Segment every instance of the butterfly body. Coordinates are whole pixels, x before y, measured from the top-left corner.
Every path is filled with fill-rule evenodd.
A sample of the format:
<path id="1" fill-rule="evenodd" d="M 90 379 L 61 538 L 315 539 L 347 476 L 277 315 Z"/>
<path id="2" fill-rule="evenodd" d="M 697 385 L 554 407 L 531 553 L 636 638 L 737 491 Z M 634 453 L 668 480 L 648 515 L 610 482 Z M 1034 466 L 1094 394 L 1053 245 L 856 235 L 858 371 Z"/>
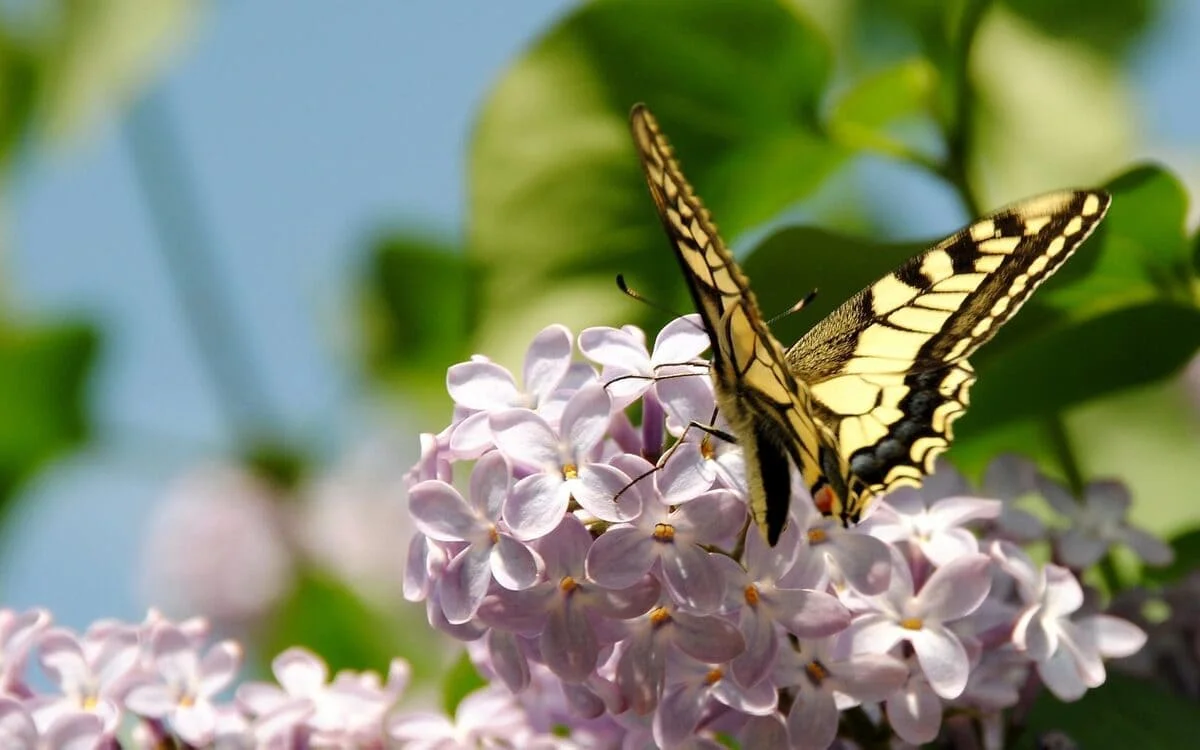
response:
<path id="1" fill-rule="evenodd" d="M 717 403 L 744 452 L 751 516 L 773 546 L 786 523 L 791 493 L 790 464 L 797 466 L 819 509 L 847 524 L 858 522 L 874 498 L 898 486 L 918 484 L 952 440 L 952 423 L 964 412 L 975 373 L 966 358 L 991 337 L 1094 229 L 1107 209 L 1110 198 L 1100 191 L 1064 191 L 1033 198 L 980 220 L 910 260 L 851 298 L 785 351 L 769 331 L 748 282 L 686 178 L 651 113 L 639 104 L 631 113 L 632 128 L 650 191 L 712 345 L 711 373 Z"/>

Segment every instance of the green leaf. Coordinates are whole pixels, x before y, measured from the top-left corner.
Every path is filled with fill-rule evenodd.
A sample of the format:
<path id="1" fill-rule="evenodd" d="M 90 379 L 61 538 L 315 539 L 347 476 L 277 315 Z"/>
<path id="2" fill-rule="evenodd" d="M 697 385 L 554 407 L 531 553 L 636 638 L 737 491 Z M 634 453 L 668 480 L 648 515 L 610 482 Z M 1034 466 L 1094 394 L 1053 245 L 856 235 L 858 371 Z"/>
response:
<path id="1" fill-rule="evenodd" d="M 1034 748 L 1039 735 L 1053 731 L 1063 731 L 1081 748 L 1180 748 L 1191 747 L 1200 723 L 1200 707 L 1152 684 L 1110 672 L 1104 685 L 1088 692 L 1081 700 L 1071 703 L 1062 703 L 1046 692 L 1040 696 L 1029 716 L 1028 727 L 1017 746 L 1021 748 Z"/>
<path id="2" fill-rule="evenodd" d="M 516 357 L 511 341 L 523 341 L 550 318 L 570 325 L 599 324 L 598 309 L 611 322 L 646 319 L 648 310 L 620 304 L 611 279 L 621 271 L 648 296 L 661 301 L 682 300 L 684 291 L 643 182 L 627 124 L 631 104 L 645 101 L 660 120 L 697 189 L 712 210 L 728 241 L 815 191 L 846 156 L 819 133 L 816 114 L 828 82 L 830 61 L 826 42 L 788 3 L 759 0 L 733 4 L 719 0 L 696 0 L 683 5 L 671 0 L 607 0 L 583 5 L 557 25 L 506 72 L 483 107 L 471 143 L 468 246 L 471 255 L 486 264 L 489 274 L 484 296 L 484 349 L 503 361 Z"/>
<path id="3" fill-rule="evenodd" d="M 137 0 L 107 0 L 103 2 L 82 2 L 75 0 L 57 0 L 55 12 L 45 14 L 53 25 L 42 47 L 42 65 L 45 75 L 41 96 L 41 116 L 50 135 L 58 137 L 69 136 L 93 124 L 107 109 L 122 105 L 151 80 L 189 35 L 201 5 L 191 0 L 158 0 L 148 3 Z"/>
<path id="4" fill-rule="evenodd" d="M 1161 13 L 1162 0 L 1126 0 L 1116 3 L 1096 3 L 1091 0 L 1004 0 L 1004 4 L 1029 22 L 1037 26 L 1051 37 L 1069 37 L 1073 42 L 1086 44 L 1105 54 L 1124 53 L 1138 41 Z"/>
<path id="5" fill-rule="evenodd" d="M 89 433 L 85 402 L 85 387 L 94 359 L 98 341 L 96 331 L 82 323 L 34 328 L 19 328 L 0 322 L 0 403 L 4 404 L 0 428 L 0 504 L 7 504 L 18 486 L 49 460 L 82 443 Z"/>
<path id="6" fill-rule="evenodd" d="M 1132 168 L 1104 186 L 1114 196 L 1111 207 L 1095 236 L 1034 298 L 1038 307 L 1049 308 L 1077 320 L 1126 303 L 1138 303 L 1153 299 L 1164 299 L 1190 303 L 1193 271 L 1190 267 L 1188 239 L 1186 235 L 1187 194 L 1180 180 L 1160 166 L 1144 165 Z M 1040 327 L 1044 323 L 1030 315 L 1025 322 Z"/>
<path id="7" fill-rule="evenodd" d="M 467 341 L 476 319 L 479 278 L 475 268 L 463 255 L 460 249 L 442 241 L 398 232 L 384 236 L 372 244 L 367 267 L 359 282 L 366 365 L 369 373 L 382 379 L 398 379 L 406 390 L 419 392 L 433 388 L 444 391 L 444 370 L 449 363 L 463 359 L 467 354 Z"/>
<path id="8" fill-rule="evenodd" d="M 414 608 L 401 613 L 384 613 L 374 608 L 341 582 L 317 569 L 307 568 L 300 571 L 290 596 L 276 609 L 270 622 L 264 626 L 257 651 L 266 662 L 289 647 L 302 646 L 319 655 L 333 673 L 342 669 L 371 670 L 386 678 L 390 661 L 396 657 L 406 658 L 412 668 L 414 681 L 429 683 L 440 679 L 444 650 L 438 645 L 437 634 L 427 627 L 422 608 Z M 269 663 L 260 663 L 259 669 L 269 674 Z"/>
<path id="9" fill-rule="evenodd" d="M 859 80 L 831 108 L 828 119 L 830 136 L 848 148 L 874 151 L 900 158 L 912 158 L 915 151 L 888 127 L 933 115 L 938 76 L 937 70 L 925 58 L 912 58 L 893 65 Z"/>
<path id="10" fill-rule="evenodd" d="M 481 677 L 467 654 L 464 650 L 448 671 L 442 683 L 442 707 L 449 715 L 453 716 L 459 704 L 467 695 L 476 690 L 487 685 L 486 681 Z"/>
<path id="11" fill-rule="evenodd" d="M 787 309 L 814 287 L 819 290 L 817 297 L 801 311 L 778 322 L 773 327 L 777 337 L 787 346 L 815 323 L 830 313 L 855 293 L 895 268 L 922 249 L 920 245 L 881 243 L 834 233 L 816 227 L 787 227 L 770 235 L 749 254 L 743 265 L 766 317 Z"/>
<path id="12" fill-rule="evenodd" d="M 1072 406 L 1142 384 L 1154 382 L 1176 374 L 1200 345 L 1200 309 L 1168 303 L 1153 302 L 1118 309 L 1070 326 L 1035 335 L 1007 348 L 1002 357 L 979 358 L 978 381 L 971 391 L 972 407 L 955 427 L 956 435 L 965 440 L 1005 422 L 1059 412 Z"/>
<path id="13" fill-rule="evenodd" d="M 37 56 L 29 44 L 11 36 L 6 28 L 0 28 L 0 166 L 8 165 L 14 150 L 26 136 L 32 123 L 40 78 Z"/>

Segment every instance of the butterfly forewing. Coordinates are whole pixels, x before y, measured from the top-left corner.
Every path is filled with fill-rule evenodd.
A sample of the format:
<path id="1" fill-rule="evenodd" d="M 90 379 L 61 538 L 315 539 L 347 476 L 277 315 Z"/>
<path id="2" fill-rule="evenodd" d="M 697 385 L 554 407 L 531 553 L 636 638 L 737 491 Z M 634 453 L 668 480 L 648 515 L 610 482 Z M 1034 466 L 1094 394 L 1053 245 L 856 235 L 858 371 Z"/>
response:
<path id="1" fill-rule="evenodd" d="M 966 359 L 1021 307 L 1031 293 L 1067 259 L 1103 218 L 1111 199 L 1099 191 L 1068 191 L 1048 194 L 1010 206 L 976 222 L 903 265 L 850 299 L 801 338 L 787 353 L 787 363 L 796 377 L 810 386 L 817 416 L 836 433 L 839 452 L 848 457 L 851 472 L 868 488 L 862 497 L 848 497 L 841 513 L 856 521 L 871 497 L 903 484 L 917 484 L 952 440 L 952 423 L 965 410 L 974 373 Z"/>
<path id="2" fill-rule="evenodd" d="M 708 334 L 712 350 L 712 375 L 717 401 L 745 454 L 750 509 L 757 524 L 771 544 L 775 543 L 786 522 L 791 492 L 789 458 L 798 466 L 810 487 L 820 482 L 821 426 L 812 419 L 808 393 L 786 367 L 783 348 L 769 332 L 746 280 L 720 236 L 706 209 L 687 181 L 655 119 L 644 107 L 636 106 L 631 115 L 632 128 L 650 191 Z"/>

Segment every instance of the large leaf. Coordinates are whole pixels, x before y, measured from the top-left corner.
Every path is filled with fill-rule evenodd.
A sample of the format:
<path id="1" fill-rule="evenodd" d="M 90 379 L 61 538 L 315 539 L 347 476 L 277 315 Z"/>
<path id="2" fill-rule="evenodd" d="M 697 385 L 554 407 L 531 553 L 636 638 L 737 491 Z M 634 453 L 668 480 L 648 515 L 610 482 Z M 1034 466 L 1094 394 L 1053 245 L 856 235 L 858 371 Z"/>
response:
<path id="1" fill-rule="evenodd" d="M 438 643 L 441 636 L 426 626 L 421 608 L 409 608 L 399 613 L 379 611 L 342 583 L 317 570 L 311 568 L 302 571 L 290 596 L 273 614 L 272 620 L 265 625 L 259 642 L 261 659 L 268 660 L 288 647 L 302 646 L 321 656 L 332 673 L 342 669 L 370 670 L 385 676 L 391 660 L 396 657 L 405 658 L 412 668 L 414 680 L 428 684 L 439 683 L 448 652 Z M 260 671 L 267 672 L 268 666 L 265 662 L 258 665 Z"/>
<path id="2" fill-rule="evenodd" d="M 813 192 L 842 160 L 844 154 L 819 134 L 815 114 L 827 86 L 829 59 L 826 41 L 786 3 L 760 0 L 733 4 L 719 0 L 605 0 L 583 5 L 533 46 L 501 79 L 481 111 L 470 152 L 468 252 L 485 263 L 489 274 L 484 296 L 483 350 L 510 362 L 519 354 L 514 347 L 551 319 L 577 325 L 637 319 L 610 287 L 613 275 L 623 271 L 652 298 L 682 300 L 683 288 L 642 182 L 627 123 L 630 105 L 644 100 L 656 114 L 729 240 Z"/>
<path id="3" fill-rule="evenodd" d="M 366 363 L 370 373 L 379 378 L 398 381 L 413 396 L 435 389 L 444 398 L 444 371 L 447 364 L 466 358 L 468 337 L 474 326 L 478 308 L 478 274 L 459 248 L 442 241 L 401 233 L 393 233 L 382 237 L 373 244 L 365 272 L 360 282 L 360 294 Z"/>
<path id="4" fill-rule="evenodd" d="M 1056 37 L 1069 36 L 1072 40 L 1086 43 L 1105 53 L 1124 52 L 1136 42 L 1151 25 L 1163 4 L 1160 0 L 1127 0 L 1115 3 L 1096 3 L 1091 0 L 1004 0 L 1007 6 L 1027 20 L 1042 28 L 1048 35 Z"/>
<path id="5" fill-rule="evenodd" d="M 98 2 L 79 0 L 57 0 L 42 6 L 51 25 L 43 45 L 44 88 L 41 92 L 41 113 L 47 130 L 54 136 L 71 135 L 92 124 L 109 109 L 124 104 L 160 70 L 189 33 L 201 4 L 193 0 L 105 0 Z"/>
<path id="6" fill-rule="evenodd" d="M 887 67 L 859 80 L 834 103 L 827 117 L 830 136 L 849 148 L 873 151 L 899 158 L 910 158 L 915 152 L 896 131 L 896 126 L 921 122 L 931 123 L 930 116 L 934 114 L 935 95 L 939 71 L 927 60 L 918 56 Z"/>
<path id="7" fill-rule="evenodd" d="M 0 421 L 0 511 L 6 508 L 17 486 L 50 459 L 82 442 L 88 433 L 85 405 L 85 384 L 95 356 L 97 337 L 92 328 L 82 325 L 67 325 L 39 328 L 20 328 L 0 322 L 0 402 L 3 406 L 3 417 Z"/>
<path id="8" fill-rule="evenodd" d="M 1200 723 L 1200 710 L 1195 703 L 1166 692 L 1153 685 L 1119 674 L 1110 673 L 1104 685 L 1087 693 L 1083 699 L 1072 703 L 1061 703 L 1048 693 L 1043 694 L 1035 704 L 1028 721 L 1028 727 L 1017 747 L 1024 748 L 1037 747 L 1037 738 L 1048 732 L 1056 731 L 1066 733 L 1080 748 L 1190 748 Z"/>

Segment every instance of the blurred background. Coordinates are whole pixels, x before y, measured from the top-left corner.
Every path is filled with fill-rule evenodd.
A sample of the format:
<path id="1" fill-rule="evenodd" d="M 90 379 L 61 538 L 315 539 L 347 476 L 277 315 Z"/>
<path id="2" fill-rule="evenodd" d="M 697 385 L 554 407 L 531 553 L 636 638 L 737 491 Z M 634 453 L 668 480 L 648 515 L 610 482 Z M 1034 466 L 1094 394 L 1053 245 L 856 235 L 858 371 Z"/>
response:
<path id="1" fill-rule="evenodd" d="M 444 368 L 477 350 L 515 367 L 530 336 L 546 324 L 663 323 L 663 315 L 629 307 L 610 282 L 617 269 L 654 297 L 685 309 L 684 292 L 656 227 L 623 122 L 630 103 L 643 98 L 658 111 L 703 194 L 740 252 L 791 242 L 777 309 L 818 285 L 832 306 L 827 266 L 787 229 L 800 225 L 912 248 L 953 231 L 978 212 L 1046 189 L 1104 183 L 1147 159 L 1165 169 L 1130 173 L 1123 184 L 1155 223 L 1143 245 L 1196 251 L 1194 196 L 1200 188 L 1200 4 L 1183 0 L 1142 0 L 1106 6 L 1076 0 L 932 3 L 903 0 L 752 2 L 732 26 L 716 2 L 328 3 L 43 0 L 0 7 L 0 166 L 4 171 L 0 317 L 0 474 L 3 605 L 44 606 L 76 629 L 105 616 L 138 621 L 152 604 L 178 616 L 203 612 L 263 645 L 332 642 L 350 632 L 373 633 L 339 661 L 370 667 L 425 622 L 399 604 L 407 526 L 401 477 L 417 456 L 417 432 L 440 430 L 450 416 Z M 1134 486 L 1138 521 L 1163 534 L 1190 530 L 1199 519 L 1200 374 L 1181 374 L 1200 341 L 1194 312 L 1136 318 L 1151 337 L 1175 337 L 1162 361 L 1139 375 L 1104 379 L 1139 354 L 1120 351 L 1121 338 L 1097 337 L 1107 359 L 1087 363 L 1101 384 L 1053 405 L 1074 437 L 1084 474 L 1116 473 Z M 971 432 L 962 460 L 1029 443 L 1019 427 Z M 969 56 L 935 32 L 975 13 Z M 773 118 L 799 124 L 805 138 L 784 141 Z M 1058 372 L 1050 364 L 1027 372 L 1020 390 Z M 1153 283 L 1185 297 L 1196 288 L 1158 276 Z M 1114 300 L 1139 286 L 1108 281 Z"/>

